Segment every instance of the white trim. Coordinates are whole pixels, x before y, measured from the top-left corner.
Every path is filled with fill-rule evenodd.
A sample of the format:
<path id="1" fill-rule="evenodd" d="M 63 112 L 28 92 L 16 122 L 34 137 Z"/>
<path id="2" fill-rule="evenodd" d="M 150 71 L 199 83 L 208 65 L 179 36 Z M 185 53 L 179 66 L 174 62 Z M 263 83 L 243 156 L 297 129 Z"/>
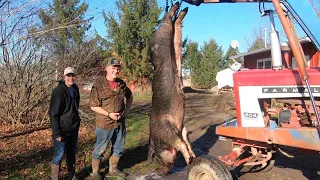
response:
<path id="1" fill-rule="evenodd" d="M 294 57 L 292 57 L 291 62 L 292 60 L 292 64 L 291 67 L 294 68 L 298 68 L 296 61 L 296 58 Z M 308 67 L 310 67 L 310 57 L 311 56 L 307 55 L 305 57 L 308 64 Z"/>
<path id="2" fill-rule="evenodd" d="M 265 127 L 263 116 L 263 112 L 261 111 L 259 103 L 259 99 L 282 98 L 306 97 L 309 97 L 309 93 L 307 91 L 307 86 L 296 85 L 292 84 L 293 85 L 281 86 L 239 86 L 239 98 L 241 118 L 241 122 L 243 127 Z M 311 86 L 312 94 L 316 97 L 320 97 L 320 84 L 316 84 Z M 300 87 L 304 87 L 304 91 L 300 92 L 296 89 Z M 256 116 L 249 116 L 254 115 Z"/>
<path id="3" fill-rule="evenodd" d="M 263 62 L 263 68 L 261 69 L 266 69 L 265 66 L 265 62 L 269 61 L 272 63 L 271 60 L 272 62 L 272 59 L 270 58 L 265 58 L 263 59 L 258 59 L 256 62 L 256 68 L 259 69 L 258 66 L 259 62 Z M 270 70 L 272 68 L 272 64 L 271 65 Z"/>

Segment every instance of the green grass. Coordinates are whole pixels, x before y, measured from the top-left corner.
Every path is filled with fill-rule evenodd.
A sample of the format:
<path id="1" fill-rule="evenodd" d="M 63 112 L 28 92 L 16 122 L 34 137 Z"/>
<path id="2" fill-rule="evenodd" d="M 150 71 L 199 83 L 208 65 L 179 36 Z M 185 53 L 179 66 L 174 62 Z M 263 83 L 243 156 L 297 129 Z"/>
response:
<path id="1" fill-rule="evenodd" d="M 148 100 L 152 98 L 152 94 L 150 93 L 146 93 L 148 94 L 136 94 L 133 96 L 134 100 Z"/>
<path id="2" fill-rule="evenodd" d="M 46 160 L 43 161 L 36 164 L 31 165 L 25 168 L 20 170 L 10 169 L 9 173 L 10 175 L 6 177 L 1 177 L 0 175 L 0 178 L 11 179 L 15 180 L 16 179 L 44 179 L 44 177 L 46 177 L 50 176 L 51 173 L 50 164 L 51 163 Z M 50 157 L 51 159 L 51 156 Z"/>
<path id="3" fill-rule="evenodd" d="M 127 131 L 126 140 L 125 149 L 128 150 L 136 148 L 144 142 L 148 140 L 149 136 L 149 116 L 142 114 L 131 114 L 127 119 L 127 125 L 126 123 Z"/>
<path id="4" fill-rule="evenodd" d="M 139 146 L 148 141 L 149 135 L 149 117 L 143 114 L 131 113 L 126 121 L 127 132 L 126 139 L 125 150 L 130 150 L 134 149 Z M 0 179 L 4 178 L 15 179 L 27 178 L 28 179 L 45 179 L 49 177 L 51 173 L 50 170 L 50 163 L 52 154 L 47 153 L 41 155 L 42 161 L 30 162 L 31 163 L 35 163 L 20 170 L 16 169 L 9 169 L 9 176 L 0 176 Z M 90 133 L 85 139 L 82 139 L 82 143 L 79 143 L 77 155 L 76 159 L 77 163 L 77 172 L 83 170 L 84 166 L 84 152 L 86 152 L 86 160 L 85 162 L 87 166 L 91 166 L 91 154 L 93 149 L 93 145 L 95 141 L 95 137 L 94 132 Z M 66 164 L 64 159 L 62 163 L 62 167 L 64 167 L 64 175 L 66 172 Z M 110 150 L 108 148 L 104 156 L 107 156 Z M 14 149 L 12 150 L 17 151 L 16 155 L 19 156 L 18 149 Z M 25 138 L 22 135 L 21 138 Z M 52 149 L 49 150 L 52 151 Z"/>

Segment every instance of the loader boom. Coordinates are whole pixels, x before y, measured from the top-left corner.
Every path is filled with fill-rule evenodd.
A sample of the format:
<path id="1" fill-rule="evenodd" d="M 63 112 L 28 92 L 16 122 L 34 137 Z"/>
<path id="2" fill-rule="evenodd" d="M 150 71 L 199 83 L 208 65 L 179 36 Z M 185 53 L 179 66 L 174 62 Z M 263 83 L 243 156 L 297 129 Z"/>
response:
<path id="1" fill-rule="evenodd" d="M 320 20 L 317 14 L 308 0 L 280 0 L 280 3 L 284 5 L 287 10 L 295 19 L 304 31 L 309 37 L 312 41 L 318 50 L 320 51 Z M 198 5 L 209 3 L 246 3 L 261 2 L 270 3 L 273 1 L 271 0 L 181 0 L 183 1 L 193 5 L 200 6 Z"/>
<path id="2" fill-rule="evenodd" d="M 233 91 L 235 99 L 236 113 L 236 118 L 226 120 L 226 122 L 216 127 L 215 135 L 222 136 L 221 140 L 232 139 L 232 151 L 227 155 L 218 158 L 226 166 L 236 168 L 247 167 L 247 172 L 268 171 L 272 168 L 275 162 L 275 156 L 277 148 L 281 154 L 289 155 L 282 147 L 294 147 L 299 151 L 320 152 L 320 71 L 319 64 L 310 68 L 307 65 L 306 57 L 299 38 L 295 29 L 295 25 L 299 25 L 309 38 L 317 50 L 320 51 L 320 21 L 319 17 L 308 0 L 181 0 L 197 6 L 207 3 L 273 3 L 274 10 L 265 10 L 263 15 L 268 14 L 272 25 L 270 36 L 271 61 L 272 65 L 270 69 L 249 69 L 242 71 L 233 72 Z M 276 12 L 286 35 L 290 46 L 287 50 L 282 50 L 280 46 L 280 42 L 274 25 L 273 16 L 274 11 Z M 298 68 L 292 68 L 291 65 L 282 66 L 282 53 L 287 55 L 289 51 L 295 57 Z M 204 170 L 199 173 L 211 175 L 222 174 L 223 170 L 211 170 L 212 171 Z M 199 167 L 195 163 L 190 166 L 199 169 L 205 169 L 205 166 Z M 272 101 L 283 104 L 279 106 L 272 105 Z M 189 175 L 195 173 L 190 171 Z M 265 57 L 259 56 L 260 59 Z"/>

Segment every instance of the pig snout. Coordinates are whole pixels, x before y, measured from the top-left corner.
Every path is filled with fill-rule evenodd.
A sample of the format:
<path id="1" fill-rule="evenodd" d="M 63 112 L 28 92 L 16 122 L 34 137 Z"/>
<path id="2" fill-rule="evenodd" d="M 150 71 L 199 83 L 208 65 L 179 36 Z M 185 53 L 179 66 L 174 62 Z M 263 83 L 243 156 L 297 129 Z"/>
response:
<path id="1" fill-rule="evenodd" d="M 161 164 L 165 166 L 172 167 L 174 163 L 175 157 L 176 159 L 177 152 L 175 148 L 171 148 L 169 149 L 165 149 L 160 152 L 159 151 L 159 156 L 158 156 L 160 161 L 160 165 Z"/>

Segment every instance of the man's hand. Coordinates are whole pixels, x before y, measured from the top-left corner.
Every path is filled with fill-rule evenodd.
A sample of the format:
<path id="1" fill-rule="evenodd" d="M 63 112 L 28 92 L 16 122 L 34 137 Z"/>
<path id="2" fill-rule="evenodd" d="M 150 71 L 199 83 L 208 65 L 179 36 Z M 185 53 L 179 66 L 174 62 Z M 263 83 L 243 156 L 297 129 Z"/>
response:
<path id="1" fill-rule="evenodd" d="M 121 117 L 120 113 L 109 113 L 101 107 L 91 107 L 91 111 L 92 110 L 100 114 L 108 117 L 112 119 L 113 120 L 119 120 Z"/>
<path id="2" fill-rule="evenodd" d="M 120 113 L 109 113 L 109 117 L 113 120 L 119 120 L 121 118 Z"/>

